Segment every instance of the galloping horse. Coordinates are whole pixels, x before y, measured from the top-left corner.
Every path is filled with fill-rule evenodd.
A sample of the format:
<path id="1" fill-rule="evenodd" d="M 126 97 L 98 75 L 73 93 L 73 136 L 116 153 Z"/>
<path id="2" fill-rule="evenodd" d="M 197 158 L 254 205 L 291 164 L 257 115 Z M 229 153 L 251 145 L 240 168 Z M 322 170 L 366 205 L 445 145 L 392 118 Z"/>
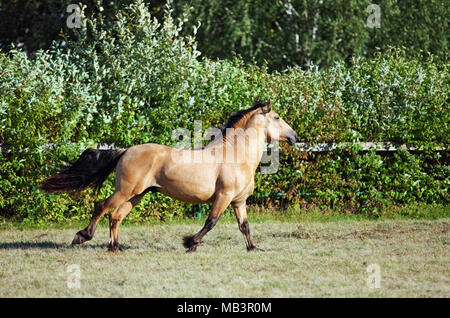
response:
<path id="1" fill-rule="evenodd" d="M 115 192 L 105 200 L 96 202 L 90 224 L 84 229 L 77 232 L 71 244 L 81 244 L 92 239 L 100 218 L 109 211 L 113 210 L 109 217 L 110 235 L 109 250 L 115 252 L 119 250 L 118 227 L 134 206 L 138 204 L 144 195 L 149 192 L 159 192 L 181 201 L 194 204 L 213 203 L 210 213 L 202 229 L 196 235 L 184 237 L 183 246 L 190 252 L 195 252 L 203 236 L 213 228 L 228 205 L 232 205 L 240 230 L 243 234 L 248 252 L 257 249 L 251 239 L 246 209 L 246 200 L 254 191 L 254 174 L 261 159 L 266 141 L 279 140 L 293 144 L 296 140 L 297 135 L 293 129 L 271 109 L 270 102 L 256 101 L 251 108 L 233 113 L 222 129 L 222 136 L 201 149 L 180 149 L 152 143 L 142 144 L 125 149 L 109 150 L 88 149 L 83 152 L 78 160 L 58 174 L 49 178 L 43 182 L 42 189 L 53 193 L 79 191 L 91 186 L 98 190 L 109 174 L 116 168 Z M 193 156 L 202 160 L 192 160 Z"/>

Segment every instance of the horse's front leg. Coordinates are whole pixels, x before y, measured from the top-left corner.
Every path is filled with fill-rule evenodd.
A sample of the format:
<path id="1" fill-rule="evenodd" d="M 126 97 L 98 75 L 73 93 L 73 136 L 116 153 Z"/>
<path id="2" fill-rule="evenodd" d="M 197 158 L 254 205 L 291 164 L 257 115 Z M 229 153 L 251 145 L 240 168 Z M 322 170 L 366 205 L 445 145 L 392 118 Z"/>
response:
<path id="1" fill-rule="evenodd" d="M 231 195 L 227 194 L 217 194 L 216 199 L 213 204 L 210 215 L 208 217 L 202 229 L 196 234 L 192 236 L 185 236 L 183 239 L 183 243 L 184 247 L 188 249 L 187 252 L 196 252 L 197 247 L 201 240 L 215 225 L 231 201 Z"/>
<path id="2" fill-rule="evenodd" d="M 247 217 L 246 204 L 246 200 L 245 200 L 237 202 L 233 202 L 232 204 L 236 218 L 238 222 L 239 229 L 243 235 L 245 240 L 246 246 L 246 247 L 248 251 L 260 250 L 262 249 L 257 248 L 252 241 L 250 235 L 250 230 L 248 221 Z"/>

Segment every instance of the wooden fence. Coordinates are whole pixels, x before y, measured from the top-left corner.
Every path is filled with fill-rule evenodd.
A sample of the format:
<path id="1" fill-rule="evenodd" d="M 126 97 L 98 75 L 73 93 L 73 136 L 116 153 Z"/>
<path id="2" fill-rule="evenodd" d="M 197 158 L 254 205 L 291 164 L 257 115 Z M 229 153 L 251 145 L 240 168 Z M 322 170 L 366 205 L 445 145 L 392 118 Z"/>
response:
<path id="1" fill-rule="evenodd" d="M 313 145 L 309 143 L 299 142 L 295 144 L 298 150 L 303 152 L 322 153 L 330 152 L 338 149 L 351 147 L 358 144 L 360 151 L 367 151 L 374 150 L 377 152 L 395 152 L 401 149 L 413 152 L 419 152 L 423 150 L 411 145 L 392 142 L 366 142 L 352 143 L 348 142 L 340 143 L 321 143 Z M 92 145 L 98 149 L 112 149 L 117 147 L 113 144 L 99 143 L 94 145 Z M 2 154 L 12 153 L 14 150 L 0 144 L 0 149 Z M 38 151 L 46 151 L 50 150 L 55 146 L 52 144 L 44 144 Z M 448 151 L 449 147 L 447 146 L 434 148 L 434 151 Z M 23 149 L 19 149 L 18 152 L 30 152 L 30 148 L 25 148 Z"/>

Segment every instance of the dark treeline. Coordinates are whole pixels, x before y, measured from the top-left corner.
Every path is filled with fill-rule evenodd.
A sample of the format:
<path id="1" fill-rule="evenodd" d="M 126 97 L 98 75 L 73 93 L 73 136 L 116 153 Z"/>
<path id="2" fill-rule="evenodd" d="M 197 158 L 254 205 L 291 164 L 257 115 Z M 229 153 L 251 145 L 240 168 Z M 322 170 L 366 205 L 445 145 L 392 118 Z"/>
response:
<path id="1" fill-rule="evenodd" d="M 174 18 L 186 18 L 184 33 L 190 35 L 201 22 L 196 35 L 198 47 L 204 56 L 224 59 L 239 55 L 245 62 L 255 62 L 260 65 L 266 64 L 271 69 L 281 70 L 289 66 L 299 65 L 305 67 L 311 62 L 326 68 L 337 61 L 348 61 L 354 56 L 362 56 L 371 57 L 379 49 L 383 51 L 392 46 L 405 48 L 412 55 L 426 55 L 430 52 L 443 60 L 448 59 L 448 42 L 449 36 L 448 19 L 450 15 L 448 3 L 443 0 L 382 0 L 378 1 L 362 0 L 279 0 L 272 1 L 242 0 L 180 0 L 174 1 L 154 0 L 146 2 L 154 16 L 161 20 L 166 5 L 172 6 Z M 54 40 L 61 41 L 63 33 L 72 37 L 74 32 L 66 27 L 67 7 L 70 3 L 79 3 L 71 0 L 13 1 L 0 0 L 0 50 L 4 52 L 10 50 L 12 44 L 25 50 L 32 55 L 37 49 L 47 49 Z M 130 0 L 122 1 L 103 1 L 103 16 L 115 14 L 117 10 L 129 4 Z M 86 5 L 86 16 L 98 10 L 100 1 L 86 0 L 78 2 Z M 369 25 L 375 18 L 376 12 L 369 6 L 373 3 L 379 6 L 379 25 Z"/>

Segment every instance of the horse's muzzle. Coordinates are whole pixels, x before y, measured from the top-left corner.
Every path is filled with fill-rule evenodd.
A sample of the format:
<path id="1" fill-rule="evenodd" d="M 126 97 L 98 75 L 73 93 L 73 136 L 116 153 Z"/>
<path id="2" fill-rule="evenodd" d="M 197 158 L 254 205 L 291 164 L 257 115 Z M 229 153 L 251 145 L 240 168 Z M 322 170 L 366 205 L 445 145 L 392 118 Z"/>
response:
<path id="1" fill-rule="evenodd" d="M 297 140 L 297 134 L 296 132 L 292 132 L 291 134 L 286 135 L 287 143 L 288 141 L 289 145 L 291 145 L 295 144 Z"/>

